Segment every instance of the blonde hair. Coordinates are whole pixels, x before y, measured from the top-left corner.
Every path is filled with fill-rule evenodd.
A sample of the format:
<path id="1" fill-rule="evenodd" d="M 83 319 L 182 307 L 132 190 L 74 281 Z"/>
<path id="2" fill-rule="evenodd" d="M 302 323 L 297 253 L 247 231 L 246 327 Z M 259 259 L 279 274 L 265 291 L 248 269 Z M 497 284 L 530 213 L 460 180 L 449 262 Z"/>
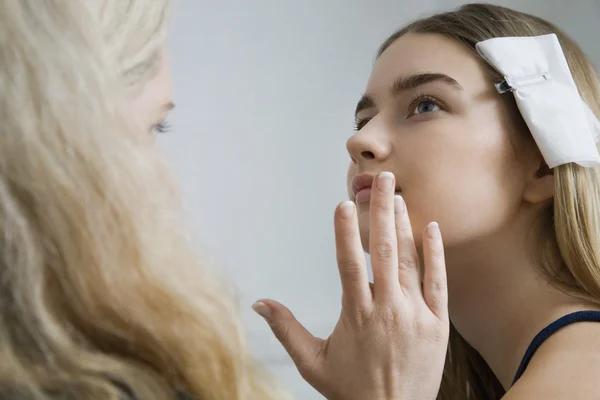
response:
<path id="1" fill-rule="evenodd" d="M 146 400 L 173 399 L 178 389 L 195 399 L 285 399 L 254 361 L 246 346 L 231 290 L 202 265 L 187 238 L 170 174 L 158 151 L 122 116 L 127 112 L 124 86 L 142 85 L 156 71 L 158 46 L 162 42 L 170 0 L 36 1 L 0 2 L 0 248 L 0 397 L 18 399 L 121 399 L 126 395 Z"/>
<path id="2" fill-rule="evenodd" d="M 537 257 L 544 272 L 555 286 L 571 295 L 600 303 L 600 171 L 596 168 L 588 170 L 573 163 L 554 168 L 555 190 L 553 206 L 546 209 L 540 217 L 540 224 L 532 234 L 537 238 L 539 253 L 532 256 Z M 378 57 L 397 39 L 407 33 L 431 33 L 443 35 L 462 43 L 476 55 L 475 44 L 491 38 L 513 36 L 533 36 L 554 33 L 558 36 L 581 95 L 597 116 L 600 116 L 600 87 L 597 75 L 592 65 L 578 45 L 554 25 L 540 18 L 503 7 L 486 4 L 469 4 L 454 10 L 417 20 L 392 35 L 380 48 Z M 480 355 L 460 335 L 452 326 L 444 374 L 438 400 L 483 400 L 500 398 L 505 392 L 498 380 Z M 491 83 L 504 80 L 500 74 L 488 66 Z M 515 110 L 514 98 L 510 97 L 509 101 Z M 519 126 L 525 126 L 519 114 Z"/>

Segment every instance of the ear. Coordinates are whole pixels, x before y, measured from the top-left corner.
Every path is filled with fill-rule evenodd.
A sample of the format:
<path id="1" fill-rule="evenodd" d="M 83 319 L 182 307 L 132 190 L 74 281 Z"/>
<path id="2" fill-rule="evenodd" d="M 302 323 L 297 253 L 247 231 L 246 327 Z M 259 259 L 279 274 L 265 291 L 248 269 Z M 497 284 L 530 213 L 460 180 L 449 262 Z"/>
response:
<path id="1" fill-rule="evenodd" d="M 523 200 L 533 204 L 545 201 L 553 197 L 554 193 L 555 185 L 553 170 L 549 168 L 543 159 L 538 163 L 537 168 L 532 169 L 528 177 L 523 195 Z"/>

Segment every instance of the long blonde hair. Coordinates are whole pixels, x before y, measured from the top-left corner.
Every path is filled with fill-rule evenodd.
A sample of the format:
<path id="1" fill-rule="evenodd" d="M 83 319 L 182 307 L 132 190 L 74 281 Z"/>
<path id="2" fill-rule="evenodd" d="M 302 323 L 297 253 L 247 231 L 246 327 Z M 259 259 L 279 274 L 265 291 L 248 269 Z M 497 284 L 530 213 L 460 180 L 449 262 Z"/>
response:
<path id="1" fill-rule="evenodd" d="M 188 240 L 170 175 L 158 151 L 123 116 L 126 112 L 125 87 L 143 84 L 156 71 L 158 46 L 162 42 L 170 0 L 137 0 L 51 1 L 21 0 L 0 2 L 0 308 L 0 394 L 1 398 L 54 399 L 119 399 L 131 392 L 141 400 L 174 399 L 178 389 L 199 400 L 264 399 L 285 398 L 254 362 L 245 344 L 232 291 L 198 261 L 198 255 Z"/>
<path id="2" fill-rule="evenodd" d="M 574 296 L 600 303 L 600 172 L 597 168 L 587 169 L 571 163 L 554 168 L 555 184 L 555 195 L 552 207 L 548 207 L 540 217 L 540 223 L 534 233 L 538 238 L 539 252 L 533 256 L 537 257 L 544 272 L 559 289 Z M 503 7 L 486 4 L 469 4 L 454 10 L 417 20 L 392 35 L 380 48 L 378 57 L 397 39 L 407 33 L 433 33 L 443 35 L 461 43 L 477 55 L 474 44 L 491 38 L 513 36 L 533 36 L 554 33 L 558 36 L 581 95 L 597 116 L 600 116 L 600 87 L 597 75 L 591 63 L 576 43 L 554 25 L 540 18 Z M 505 392 L 498 380 L 480 355 L 451 327 L 450 341 L 439 400 L 483 400 L 500 398 Z M 489 66 L 490 83 L 503 81 L 503 77 Z M 514 103 L 514 97 L 507 100 Z M 521 119 L 519 126 L 524 126 Z"/>

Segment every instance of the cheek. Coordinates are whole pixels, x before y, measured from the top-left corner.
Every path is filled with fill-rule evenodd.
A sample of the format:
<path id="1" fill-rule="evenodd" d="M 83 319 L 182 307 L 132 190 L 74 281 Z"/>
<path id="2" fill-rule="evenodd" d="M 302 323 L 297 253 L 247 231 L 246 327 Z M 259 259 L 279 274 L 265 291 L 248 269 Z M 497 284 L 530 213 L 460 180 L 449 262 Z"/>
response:
<path id="1" fill-rule="evenodd" d="M 416 246 L 421 246 L 423 229 L 432 221 L 438 222 L 443 233 L 446 246 L 462 245 L 497 232 L 509 225 L 520 208 L 525 181 L 522 167 L 517 163 L 506 131 L 488 126 L 480 129 L 474 126 L 446 123 L 443 128 L 439 127 L 431 132 L 401 137 L 402 143 L 396 143 L 394 170 L 402 188 L 410 218 Z M 370 225 L 369 208 L 364 206 L 359 213 L 361 237 L 364 248 L 368 250 Z"/>
<path id="2" fill-rule="evenodd" d="M 505 132 L 487 129 L 479 130 L 472 128 L 459 135 L 454 135 L 451 141 L 449 136 L 439 135 L 436 145 L 404 156 L 406 160 L 415 160 L 409 166 L 410 172 L 403 188 L 405 197 L 413 226 L 413 232 L 419 236 L 426 225 L 433 220 L 439 223 L 447 245 L 463 243 L 492 234 L 509 224 L 519 209 L 525 182 L 520 167 L 514 158 L 511 145 Z"/>
<path id="3" fill-rule="evenodd" d="M 462 173 L 459 178 L 453 175 L 446 179 L 439 177 L 432 177 L 428 183 L 405 195 L 413 227 L 413 232 L 419 235 L 428 223 L 434 221 L 438 222 L 444 234 L 446 245 L 461 244 L 480 238 L 490 236 L 508 226 L 518 212 L 520 203 L 520 194 L 509 184 L 504 186 L 497 176 L 471 173 Z"/>

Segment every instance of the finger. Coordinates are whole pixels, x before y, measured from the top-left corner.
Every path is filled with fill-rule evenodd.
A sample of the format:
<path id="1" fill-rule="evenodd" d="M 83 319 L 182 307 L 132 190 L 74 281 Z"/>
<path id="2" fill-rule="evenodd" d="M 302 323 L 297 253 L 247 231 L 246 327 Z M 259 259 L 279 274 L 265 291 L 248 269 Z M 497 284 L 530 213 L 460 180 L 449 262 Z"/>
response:
<path id="1" fill-rule="evenodd" d="M 252 306 L 253 310 L 265 319 L 275 336 L 282 345 L 302 374 L 308 374 L 319 367 L 319 361 L 318 357 L 324 342 L 323 340 L 315 337 L 299 322 L 296 319 L 289 309 L 279 303 L 272 300 L 260 300 Z"/>
<path id="2" fill-rule="evenodd" d="M 340 204 L 336 211 L 334 221 L 335 228 L 336 250 L 337 260 L 343 292 L 344 304 L 348 304 L 351 307 L 368 307 L 371 303 L 372 297 L 369 285 L 365 256 L 362 246 L 356 212 L 356 207 L 354 203 L 347 201 Z"/>
<path id="3" fill-rule="evenodd" d="M 395 182 L 393 174 L 384 171 L 376 178 L 371 195 L 370 212 L 370 250 L 373 273 L 375 293 L 375 298 L 384 301 L 396 295 L 399 290 L 398 275 L 397 244 L 395 226 L 394 203 Z"/>
<path id="4" fill-rule="evenodd" d="M 424 274 L 423 289 L 424 297 L 425 301 L 431 310 L 440 320 L 445 321 L 448 319 L 448 300 L 447 279 L 444 252 L 442 237 L 437 223 L 433 222 L 428 225 L 423 235 Z"/>
<path id="5" fill-rule="evenodd" d="M 398 244 L 398 270 L 400 286 L 402 290 L 407 296 L 422 295 L 419 267 L 419 259 L 414 240 L 411 224 L 405 202 L 401 196 L 396 195 L 394 199 L 395 203 L 396 231 L 396 235 Z"/>

